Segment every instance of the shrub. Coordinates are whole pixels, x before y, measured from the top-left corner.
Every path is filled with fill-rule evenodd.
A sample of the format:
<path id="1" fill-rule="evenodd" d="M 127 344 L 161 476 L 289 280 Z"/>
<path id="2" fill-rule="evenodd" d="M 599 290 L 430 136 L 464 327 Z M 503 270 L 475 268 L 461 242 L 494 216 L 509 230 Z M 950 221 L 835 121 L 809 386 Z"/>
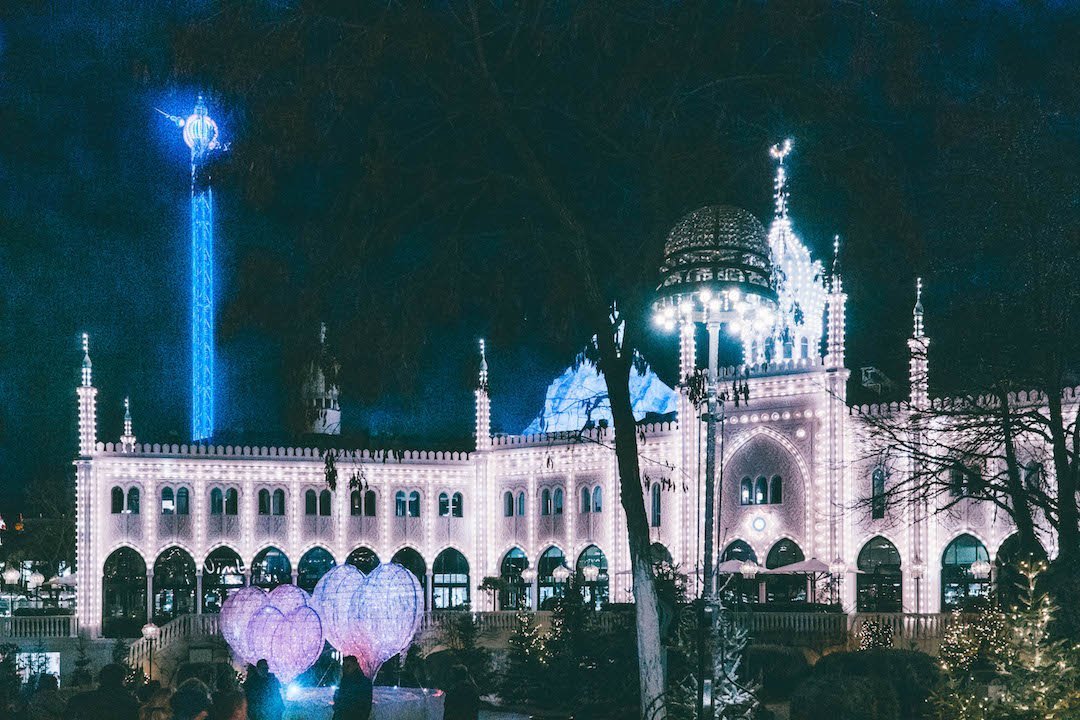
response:
<path id="1" fill-rule="evenodd" d="M 876 649 L 863 651 L 834 653 L 821 658 L 813 669 L 813 677 L 837 676 L 878 678 L 890 684 L 895 690 L 904 717 L 924 717 L 930 712 L 926 701 L 941 679 L 941 672 L 933 657 L 921 652 L 895 649 Z"/>
<path id="2" fill-rule="evenodd" d="M 752 645 L 746 649 L 743 660 L 743 675 L 746 680 L 760 682 L 761 694 L 765 699 L 787 699 L 810 672 L 810 666 L 801 650 L 791 647 L 772 645 Z"/>
<path id="3" fill-rule="evenodd" d="M 865 677 L 815 674 L 801 684 L 792 696 L 790 704 L 790 720 L 897 720 L 901 717 L 895 689 L 886 681 L 872 677 Z"/>

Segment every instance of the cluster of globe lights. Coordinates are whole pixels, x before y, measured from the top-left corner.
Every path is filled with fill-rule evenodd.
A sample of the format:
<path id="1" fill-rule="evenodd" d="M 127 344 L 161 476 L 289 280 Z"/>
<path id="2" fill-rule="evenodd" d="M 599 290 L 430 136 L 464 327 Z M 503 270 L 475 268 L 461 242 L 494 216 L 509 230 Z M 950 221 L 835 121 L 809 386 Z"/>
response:
<path id="1" fill-rule="evenodd" d="M 667 302 L 657 302 L 653 321 L 658 328 L 671 333 L 679 323 L 688 323 L 717 321 L 726 324 L 728 332 L 737 337 L 756 337 L 768 335 L 774 326 L 775 320 L 773 305 L 770 301 L 755 294 L 744 295 L 739 289 L 714 290 L 710 288 L 704 288 L 690 295 L 680 293 Z"/>
<path id="2" fill-rule="evenodd" d="M 344 656 L 355 655 L 365 675 L 373 679 L 383 663 L 407 649 L 420 626 L 423 610 L 423 591 L 418 579 L 407 569 L 397 563 L 384 563 L 367 575 L 348 564 L 335 566 L 322 577 L 311 595 L 295 585 L 281 585 L 268 592 L 252 585 L 230 595 L 221 609 L 221 632 L 237 659 L 250 664 L 265 658 L 271 671 L 286 685 L 317 662 L 327 641 Z"/>

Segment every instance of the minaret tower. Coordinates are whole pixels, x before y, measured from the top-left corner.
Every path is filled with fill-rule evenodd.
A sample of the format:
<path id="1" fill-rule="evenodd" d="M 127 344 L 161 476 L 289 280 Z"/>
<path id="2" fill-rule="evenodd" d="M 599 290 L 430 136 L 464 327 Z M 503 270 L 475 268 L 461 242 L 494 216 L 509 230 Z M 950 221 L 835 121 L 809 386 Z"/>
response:
<path id="1" fill-rule="evenodd" d="M 478 375 L 478 383 L 475 391 L 476 413 L 476 420 L 475 437 L 477 450 L 483 450 L 491 447 L 491 407 L 488 382 L 488 367 L 486 357 L 486 344 L 482 338 L 479 342 L 480 358 L 480 367 Z"/>
<path id="2" fill-rule="evenodd" d="M 96 442 L 96 400 L 97 390 L 92 383 L 92 365 L 88 350 L 88 334 L 82 333 L 82 347 L 84 354 L 81 371 L 81 383 L 77 390 L 79 409 L 79 456 L 85 458 L 94 454 Z"/>
<path id="3" fill-rule="evenodd" d="M 302 390 L 306 421 L 305 433 L 328 435 L 340 435 L 341 431 L 340 389 L 338 382 L 339 367 L 336 359 L 329 351 L 327 345 L 327 329 L 325 323 L 320 323 L 319 338 L 319 345 L 316 356 L 310 363 Z"/>
<path id="4" fill-rule="evenodd" d="M 192 292 L 191 297 L 192 359 L 192 440 L 197 442 L 212 438 L 214 431 L 214 326 L 215 322 L 213 280 L 214 271 L 213 250 L 213 210 L 212 179 L 209 167 L 214 152 L 221 147 L 218 138 L 218 125 L 209 117 L 206 105 L 201 94 L 197 100 L 192 114 L 187 119 L 162 113 L 182 129 L 183 138 L 191 153 L 191 222 Z"/>
<path id="5" fill-rule="evenodd" d="M 127 453 L 133 452 L 136 439 L 133 433 L 133 427 L 130 409 L 130 402 L 128 397 L 124 398 L 124 431 L 121 440 L 122 452 Z"/>
<path id="6" fill-rule="evenodd" d="M 910 360 L 909 366 L 910 404 L 913 409 L 920 410 L 929 408 L 928 369 L 928 348 L 931 340 L 924 334 L 924 310 L 921 302 L 922 290 L 922 281 L 920 276 L 916 283 L 916 301 L 913 311 L 913 335 L 908 341 Z"/>
<path id="7" fill-rule="evenodd" d="M 833 369 L 843 368 L 845 364 L 846 345 L 845 332 L 847 295 L 843 290 L 839 259 L 840 241 L 838 235 L 834 237 L 832 267 L 829 280 L 829 289 L 826 304 L 827 327 L 826 332 L 826 353 L 825 362 L 826 368 Z"/>

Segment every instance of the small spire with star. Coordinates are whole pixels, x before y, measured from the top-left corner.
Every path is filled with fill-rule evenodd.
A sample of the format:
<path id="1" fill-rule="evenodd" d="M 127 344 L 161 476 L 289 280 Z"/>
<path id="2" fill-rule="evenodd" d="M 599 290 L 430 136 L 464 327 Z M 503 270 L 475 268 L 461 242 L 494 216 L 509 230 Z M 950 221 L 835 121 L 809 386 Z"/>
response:
<path id="1" fill-rule="evenodd" d="M 133 426 L 130 408 L 130 401 L 128 397 L 124 398 L 124 431 L 121 440 L 122 448 L 123 452 L 129 452 L 133 451 L 134 446 L 136 439 L 133 433 Z"/>

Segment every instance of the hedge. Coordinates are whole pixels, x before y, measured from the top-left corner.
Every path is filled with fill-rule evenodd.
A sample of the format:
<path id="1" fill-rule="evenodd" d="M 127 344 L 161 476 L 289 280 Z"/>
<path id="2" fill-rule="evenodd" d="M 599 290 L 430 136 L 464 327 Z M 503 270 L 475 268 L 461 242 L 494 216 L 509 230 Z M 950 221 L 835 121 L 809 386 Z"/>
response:
<path id="1" fill-rule="evenodd" d="M 896 692 L 892 685 L 882 679 L 867 677 L 815 674 L 801 684 L 792 696 L 790 703 L 790 720 L 899 720 L 901 716 Z"/>
<path id="2" fill-rule="evenodd" d="M 787 699 L 796 688 L 810 673 L 810 667 L 802 651 L 798 648 L 775 645 L 750 645 L 744 652 L 740 674 L 749 681 L 761 683 L 760 695 L 766 699 Z"/>
<path id="3" fill-rule="evenodd" d="M 941 680 L 941 672 L 935 659 L 927 654 L 915 651 L 895 649 L 875 649 L 873 650 L 835 653 L 822 657 L 813 668 L 813 676 L 850 676 L 878 678 L 887 681 L 894 689 L 899 700 L 901 712 L 905 718 L 923 718 L 929 715 L 927 699 Z"/>

